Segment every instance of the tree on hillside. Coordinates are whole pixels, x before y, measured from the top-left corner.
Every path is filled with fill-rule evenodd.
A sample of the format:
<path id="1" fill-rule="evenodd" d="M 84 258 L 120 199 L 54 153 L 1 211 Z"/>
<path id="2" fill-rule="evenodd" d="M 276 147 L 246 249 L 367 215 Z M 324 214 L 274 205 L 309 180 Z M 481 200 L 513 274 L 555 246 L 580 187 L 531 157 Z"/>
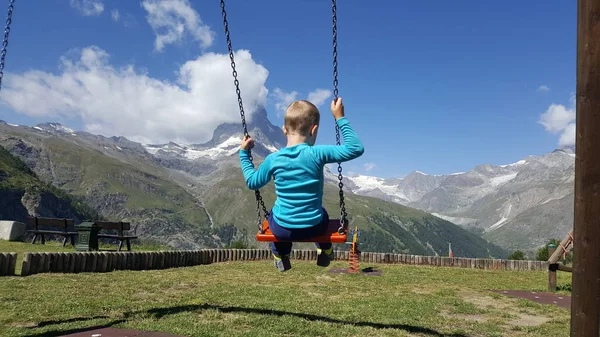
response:
<path id="1" fill-rule="evenodd" d="M 508 256 L 508 260 L 524 260 L 526 259 L 525 255 L 522 251 L 518 250 L 516 250 Z"/>

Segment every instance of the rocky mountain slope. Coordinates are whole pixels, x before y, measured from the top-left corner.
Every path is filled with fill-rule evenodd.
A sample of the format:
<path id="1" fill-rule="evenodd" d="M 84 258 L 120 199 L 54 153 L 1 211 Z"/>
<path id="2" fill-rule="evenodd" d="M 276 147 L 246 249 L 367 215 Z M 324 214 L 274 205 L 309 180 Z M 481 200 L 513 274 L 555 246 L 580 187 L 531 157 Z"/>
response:
<path id="1" fill-rule="evenodd" d="M 471 171 L 438 176 L 428 175 L 421 172 L 414 172 L 401 179 L 383 179 L 375 177 L 361 176 L 347 177 L 348 185 L 356 194 L 375 196 L 426 211 L 452 222 L 468 228 L 507 249 L 523 249 L 528 250 L 544 244 L 550 238 L 561 238 L 572 228 L 574 180 L 574 154 L 572 149 L 565 149 L 539 156 L 530 156 L 512 164 L 496 166 L 488 165 L 479 165 Z"/>
<path id="2" fill-rule="evenodd" d="M 456 225 L 425 212 L 378 199 L 351 194 L 346 194 L 345 200 L 351 228 L 358 226 L 361 231 L 360 243 L 363 250 L 386 252 L 400 252 L 425 255 L 448 255 L 448 242 L 452 242 L 454 255 L 476 257 L 495 256 L 493 257 L 505 256 L 506 252 Z M 205 197 L 206 206 L 218 225 L 236 224 L 254 235 L 257 231 L 255 194 L 246 188 L 239 168 L 231 167 L 230 172 L 230 179 L 222 180 L 208 190 Z M 339 198 L 336 186 L 325 185 L 324 205 L 332 218 L 339 218 Z M 267 206 L 272 205 L 275 198 L 274 187 L 272 182 L 260 191 Z M 310 244 L 295 244 L 302 247 L 310 247 Z"/>
<path id="3" fill-rule="evenodd" d="M 223 125 L 215 130 L 213 139 L 206 144 L 139 144 L 120 137 L 109 138 L 72 130 L 55 123 L 31 127 L 0 124 L 0 143 L 21 159 L 45 181 L 81 197 L 87 203 L 107 218 L 128 220 L 137 225 L 136 232 L 141 237 L 153 238 L 178 248 L 191 248 L 221 246 L 237 239 L 245 239 L 255 246 L 256 220 L 256 206 L 253 192 L 245 188 L 239 167 L 237 152 L 242 134 L 241 125 Z M 352 226 L 359 225 L 362 231 L 361 242 L 364 250 L 434 255 L 447 255 L 447 242 L 451 242 L 455 255 L 479 257 L 505 257 L 507 252 L 454 224 L 424 212 L 383 200 L 347 193 L 347 206 Z M 258 144 L 253 153 L 257 164 L 269 153 L 284 145 L 285 140 L 280 130 L 268 121 L 265 112 L 261 112 L 249 126 L 249 131 Z M 337 214 L 336 206 L 338 195 L 335 186 L 327 186 L 325 196 L 326 204 L 334 218 Z M 266 204 L 271 205 L 274 197 L 272 183 L 263 192 Z"/>
<path id="4" fill-rule="evenodd" d="M 28 216 L 68 218 L 74 218 L 79 222 L 85 219 L 98 217 L 97 213 L 80 200 L 49 184 L 40 181 L 36 175 L 26 164 L 0 146 L 0 219 L 25 222 Z"/>
<path id="5" fill-rule="evenodd" d="M 220 245 L 219 239 L 214 237 L 209 218 L 199 199 L 190 191 L 179 185 L 178 181 L 170 178 L 176 174 L 161 166 L 152 155 L 147 153 L 141 145 L 119 137 L 107 138 L 86 133 L 66 131 L 56 124 L 46 129 L 41 125 L 34 127 L 13 126 L 8 124 L 0 124 L 0 144 L 13 154 L 23 160 L 28 167 L 42 180 L 78 197 L 107 219 L 133 221 L 134 232 L 141 237 L 157 240 L 170 245 L 183 248 L 216 247 Z"/>

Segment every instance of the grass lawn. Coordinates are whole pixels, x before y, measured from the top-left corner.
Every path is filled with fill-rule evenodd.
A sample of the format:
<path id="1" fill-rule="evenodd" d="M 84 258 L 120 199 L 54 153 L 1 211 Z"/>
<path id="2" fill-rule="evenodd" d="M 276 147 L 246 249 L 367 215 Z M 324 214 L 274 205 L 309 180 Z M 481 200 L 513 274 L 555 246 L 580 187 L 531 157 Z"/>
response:
<path id="1" fill-rule="evenodd" d="M 372 266 L 383 271 L 381 276 L 332 274 L 310 262 L 292 261 L 293 269 L 285 273 L 276 272 L 269 260 L 248 262 L 231 262 L 166 270 L 71 274 L 41 274 L 25 277 L 0 277 L 0 336 L 54 336 L 93 326 L 108 326 L 167 332 L 187 336 L 569 336 L 570 313 L 565 309 L 502 296 L 488 291 L 492 289 L 510 289 L 545 291 L 547 284 L 547 272 L 519 272 L 491 271 L 451 268 L 361 264 L 362 267 Z M 559 273 L 559 284 L 570 283 L 571 273 Z M 346 267 L 347 263 L 338 260 L 330 267 Z M 0 244 L 0 251 L 8 251 Z"/>

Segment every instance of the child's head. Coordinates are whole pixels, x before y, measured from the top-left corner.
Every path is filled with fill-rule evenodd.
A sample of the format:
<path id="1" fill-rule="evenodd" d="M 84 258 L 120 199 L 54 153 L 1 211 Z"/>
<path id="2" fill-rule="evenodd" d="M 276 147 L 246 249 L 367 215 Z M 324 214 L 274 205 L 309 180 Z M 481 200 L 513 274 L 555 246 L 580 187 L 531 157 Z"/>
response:
<path id="1" fill-rule="evenodd" d="M 297 136 L 305 137 L 307 142 L 311 145 L 314 145 L 317 135 L 318 125 L 320 121 L 320 113 L 316 106 L 307 100 L 298 100 L 291 103 L 286 110 L 283 131 L 286 136 L 294 135 Z"/>

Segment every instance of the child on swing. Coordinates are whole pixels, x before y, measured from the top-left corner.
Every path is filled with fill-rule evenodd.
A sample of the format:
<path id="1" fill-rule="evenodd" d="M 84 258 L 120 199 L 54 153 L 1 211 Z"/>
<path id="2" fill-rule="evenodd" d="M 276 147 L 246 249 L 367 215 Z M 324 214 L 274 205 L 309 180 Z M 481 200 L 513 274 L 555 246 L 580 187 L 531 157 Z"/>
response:
<path id="1" fill-rule="evenodd" d="M 287 137 L 287 146 L 277 152 L 269 154 L 256 171 L 249 157 L 249 150 L 254 147 L 254 141 L 249 137 L 243 139 L 239 152 L 241 167 L 247 187 L 254 190 L 264 187 L 273 177 L 277 196 L 273 209 L 268 214 L 269 228 L 277 239 L 293 241 L 309 239 L 322 234 L 327 228 L 329 221 L 328 213 L 322 206 L 324 180 L 323 167 L 328 163 L 345 162 L 360 157 L 364 151 L 363 145 L 345 117 L 342 99 L 331 101 L 331 111 L 339 128 L 345 145 L 315 145 L 320 119 L 320 113 L 316 106 L 305 100 L 299 100 L 292 103 L 286 109 L 283 132 Z M 291 269 L 290 256 L 293 242 L 272 242 L 271 246 L 275 267 L 282 272 Z M 334 256 L 331 242 L 315 243 L 318 251 L 317 265 L 327 267 Z"/>

